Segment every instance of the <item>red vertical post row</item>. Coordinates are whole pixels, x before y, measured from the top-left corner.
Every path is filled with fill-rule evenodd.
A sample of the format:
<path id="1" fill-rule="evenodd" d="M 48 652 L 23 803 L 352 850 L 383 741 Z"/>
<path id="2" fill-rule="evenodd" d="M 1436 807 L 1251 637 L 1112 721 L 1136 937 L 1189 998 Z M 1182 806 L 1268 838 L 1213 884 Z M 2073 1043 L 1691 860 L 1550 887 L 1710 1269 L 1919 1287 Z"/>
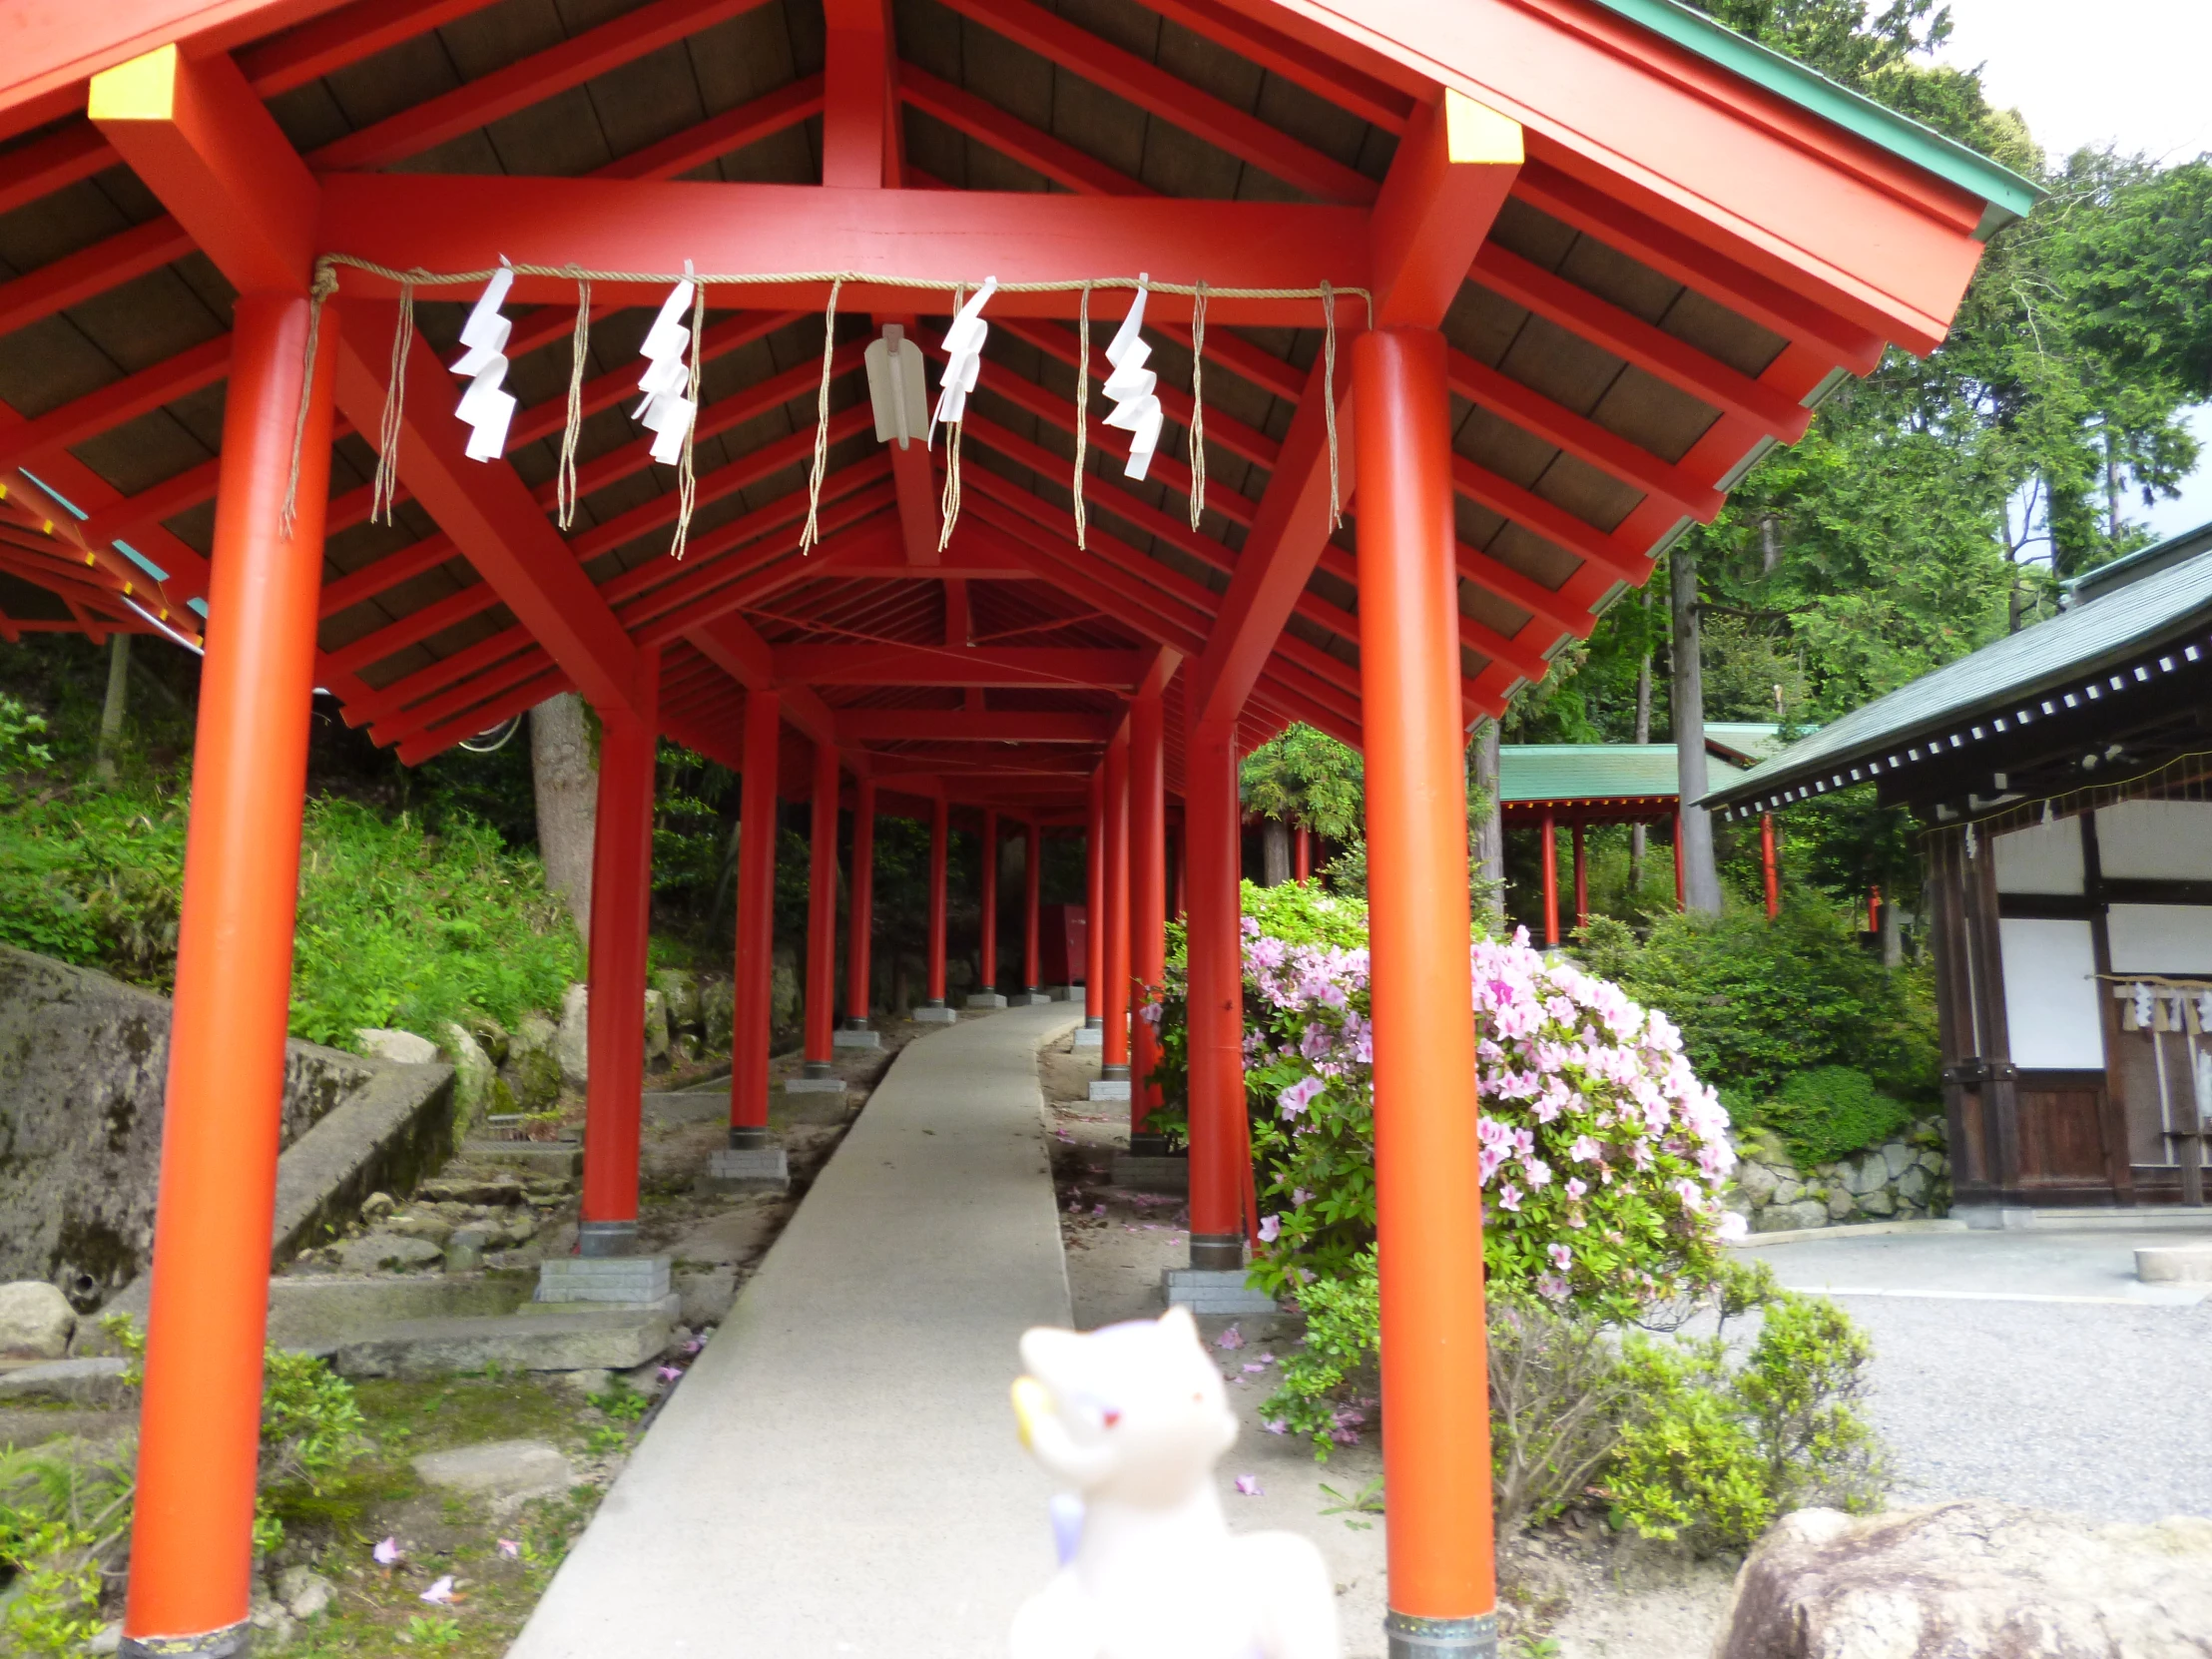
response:
<path id="1" fill-rule="evenodd" d="M 986 1000 L 983 1005 L 998 1006 L 998 895 L 1000 868 L 997 813 L 987 809 L 984 814 L 979 893 L 980 897 L 980 948 L 981 992 Z"/>
<path id="2" fill-rule="evenodd" d="M 1102 1078 L 1125 1081 L 1130 1075 L 1131 944 L 1130 939 L 1130 740 L 1127 726 L 1108 747 L 1106 765 L 1106 874 Z"/>
<path id="3" fill-rule="evenodd" d="M 1129 838 L 1131 971 L 1132 994 L 1147 1002 L 1165 979 L 1166 937 L 1165 750 L 1163 698 L 1158 690 L 1142 692 L 1132 707 L 1129 771 Z M 1158 1028 L 1140 1014 L 1132 1022 L 1131 1147 L 1136 1152 L 1151 1111 L 1161 1103 L 1158 1086 L 1147 1082 L 1160 1063 Z"/>
<path id="4" fill-rule="evenodd" d="M 1244 1267 L 1243 1189 L 1248 1137 L 1245 1102 L 1238 765 L 1233 726 L 1191 728 L 1185 750 L 1185 832 L 1187 841 L 1189 994 L 1188 1001 L 1191 1268 L 1232 1272 Z"/>
<path id="5" fill-rule="evenodd" d="M 578 1253 L 587 1257 L 630 1255 L 636 1243 L 644 1049 L 644 1001 L 647 981 L 657 730 L 652 713 L 601 708 L 602 734 L 594 844 L 592 924 L 589 945 L 588 1072 Z M 639 679 L 647 701 L 658 678 L 658 651 L 641 653 Z"/>
<path id="6" fill-rule="evenodd" d="M 947 800 L 941 794 L 931 802 L 931 830 L 927 926 L 927 1005 L 932 1008 L 946 1007 L 947 927 L 947 891 L 949 813 Z"/>
<path id="7" fill-rule="evenodd" d="M 865 777 L 856 780 L 854 816 L 851 842 L 851 867 L 848 879 L 847 994 L 847 1028 L 862 1031 L 868 1028 L 871 986 L 872 888 L 873 863 L 872 848 L 875 808 L 875 784 Z"/>
<path id="8" fill-rule="evenodd" d="M 237 299 L 226 411 L 168 1069 L 126 1629 L 132 1644 L 175 1641 L 211 1655 L 244 1638 L 250 1603 L 268 1291 L 330 441 L 334 311 L 326 311 L 300 441 L 296 521 L 287 535 L 280 521 L 299 407 L 309 304 L 305 296 L 253 292 Z"/>
<path id="9" fill-rule="evenodd" d="M 1540 861 L 1544 941 L 1546 948 L 1559 944 L 1559 907 L 1556 832 L 1555 818 L 1548 808 L 1543 812 L 1540 822 Z"/>
<path id="10" fill-rule="evenodd" d="M 1312 836 L 1310 829 L 1305 824 L 1298 824 L 1293 830 L 1293 863 L 1294 879 L 1302 883 L 1311 879 L 1313 871 L 1312 864 Z"/>
<path id="11" fill-rule="evenodd" d="M 1180 922 L 1187 917 L 1187 852 L 1188 830 L 1186 814 L 1186 828 L 1176 836 L 1172 854 L 1173 902 L 1173 918 Z"/>
<path id="12" fill-rule="evenodd" d="M 1106 769 L 1103 760 L 1089 778 L 1086 852 L 1085 1024 L 1090 1030 L 1102 1030 L 1104 1008 L 1107 838 L 1106 831 Z"/>
<path id="13" fill-rule="evenodd" d="M 1761 842 L 1763 881 L 1767 915 L 1771 922 L 1779 916 L 1779 878 L 1776 836 L 1773 816 L 1768 814 L 1761 817 Z M 1870 902 L 1869 913 L 1869 931 L 1876 930 L 1878 920 L 1875 906 Z"/>
<path id="14" fill-rule="evenodd" d="M 1371 958 L 1382 1371 L 1390 1648 L 1393 1654 L 1495 1654 L 1495 1598 L 1475 1085 L 1464 764 L 1444 338 L 1431 328 L 1389 327 L 1360 336 L 1354 348 L 1367 814 L 1371 860 Z"/>
<path id="15" fill-rule="evenodd" d="M 1024 954 L 1025 992 L 1033 1002 L 1043 996 L 1041 948 L 1041 830 L 1033 818 L 1025 825 L 1024 863 Z"/>
<path id="16" fill-rule="evenodd" d="M 815 746 L 809 880 L 809 923 L 804 1062 L 806 1076 L 816 1078 L 831 1075 L 836 996 L 834 942 L 837 867 L 835 843 L 838 813 L 839 769 L 835 747 L 818 741 Z"/>
<path id="17" fill-rule="evenodd" d="M 743 759 L 733 1021 L 731 1143 L 734 1148 L 764 1147 L 768 1138 L 770 1060 L 773 1046 L 773 958 L 774 892 L 778 831 L 777 780 L 781 733 L 779 693 L 755 688 L 747 694 Z"/>
<path id="18" fill-rule="evenodd" d="M 1585 837 L 1585 826 L 1579 820 L 1571 826 L 1571 836 L 1574 926 L 1578 934 L 1587 928 L 1589 914 Z"/>

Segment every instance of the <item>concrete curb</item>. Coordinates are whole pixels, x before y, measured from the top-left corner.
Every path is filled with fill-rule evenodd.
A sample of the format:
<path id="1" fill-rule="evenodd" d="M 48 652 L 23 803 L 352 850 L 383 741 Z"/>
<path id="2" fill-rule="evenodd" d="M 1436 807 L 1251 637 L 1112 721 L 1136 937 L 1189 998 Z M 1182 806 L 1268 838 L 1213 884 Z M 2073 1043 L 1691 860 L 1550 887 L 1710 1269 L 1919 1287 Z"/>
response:
<path id="1" fill-rule="evenodd" d="M 1809 1229 L 1780 1230 L 1762 1234 L 1753 1234 L 1728 1242 L 1730 1248 L 1745 1249 L 1769 1245 L 1823 1240 L 1918 1234 L 1963 1233 L 1970 1230 L 1966 1222 L 1947 1218 L 1842 1225 Z"/>

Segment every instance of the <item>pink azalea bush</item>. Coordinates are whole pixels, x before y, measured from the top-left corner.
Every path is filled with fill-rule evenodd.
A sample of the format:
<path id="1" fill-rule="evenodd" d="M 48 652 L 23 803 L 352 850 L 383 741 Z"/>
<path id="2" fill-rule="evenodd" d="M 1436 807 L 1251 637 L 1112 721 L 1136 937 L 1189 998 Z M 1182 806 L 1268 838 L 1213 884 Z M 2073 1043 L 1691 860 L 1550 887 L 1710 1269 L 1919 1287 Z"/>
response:
<path id="1" fill-rule="evenodd" d="M 1478 1117 L 1486 1273 L 1492 1285 L 1618 1317 L 1706 1288 L 1720 1272 L 1719 1243 L 1742 1225 L 1720 1202 L 1732 1163 L 1726 1111 L 1688 1065 L 1675 1026 L 1605 981 L 1532 949 L 1523 930 L 1508 941 L 1471 941 L 1472 1013 L 1478 1020 Z M 1373 1045 L 1365 907 L 1305 885 L 1246 890 L 1247 1077 L 1259 1169 L 1262 1250 L 1253 1275 L 1265 1289 L 1296 1291 L 1318 1280 L 1345 1280 L 1375 1236 Z"/>

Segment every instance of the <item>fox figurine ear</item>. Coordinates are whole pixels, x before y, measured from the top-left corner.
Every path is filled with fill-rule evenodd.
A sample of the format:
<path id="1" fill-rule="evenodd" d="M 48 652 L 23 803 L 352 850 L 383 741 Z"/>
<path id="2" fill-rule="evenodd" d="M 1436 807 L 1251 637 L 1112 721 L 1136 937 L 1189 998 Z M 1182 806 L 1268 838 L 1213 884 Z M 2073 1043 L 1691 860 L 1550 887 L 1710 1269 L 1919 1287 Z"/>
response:
<path id="1" fill-rule="evenodd" d="M 1170 1307 L 1157 1323 L 1171 1332 L 1187 1334 L 1193 1344 L 1201 1344 L 1200 1334 L 1188 1306 L 1177 1304 Z"/>

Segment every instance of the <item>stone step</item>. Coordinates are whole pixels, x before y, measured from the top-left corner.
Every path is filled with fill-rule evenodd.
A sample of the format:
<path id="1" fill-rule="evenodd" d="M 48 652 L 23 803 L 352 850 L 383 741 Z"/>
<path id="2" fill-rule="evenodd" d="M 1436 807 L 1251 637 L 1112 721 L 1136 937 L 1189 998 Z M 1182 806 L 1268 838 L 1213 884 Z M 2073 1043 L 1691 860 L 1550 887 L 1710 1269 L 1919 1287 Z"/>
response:
<path id="1" fill-rule="evenodd" d="M 582 1147 L 577 1141 L 550 1141 L 546 1142 L 470 1139 L 463 1143 L 459 1156 L 476 1163 L 512 1167 L 532 1174 L 571 1178 L 580 1176 L 582 1169 Z"/>
<path id="2" fill-rule="evenodd" d="M 428 1319 L 398 1322 L 369 1330 L 337 1346 L 332 1362 L 339 1375 L 353 1378 L 426 1379 L 484 1370 L 488 1366 L 532 1372 L 627 1370 L 650 1361 L 667 1347 L 677 1318 L 678 1299 L 672 1296 L 648 1308 L 539 1304 L 510 1317 Z"/>
<path id="3" fill-rule="evenodd" d="M 732 1109 L 730 1095 L 726 1087 L 715 1091 L 648 1092 L 643 1097 L 644 1117 L 664 1124 L 726 1121 Z"/>
<path id="4" fill-rule="evenodd" d="M 1130 1191 L 1149 1193 L 1180 1194 L 1189 1192 L 1189 1161 L 1187 1157 L 1141 1155 L 1118 1151 L 1111 1162 L 1111 1181 L 1113 1186 Z"/>

